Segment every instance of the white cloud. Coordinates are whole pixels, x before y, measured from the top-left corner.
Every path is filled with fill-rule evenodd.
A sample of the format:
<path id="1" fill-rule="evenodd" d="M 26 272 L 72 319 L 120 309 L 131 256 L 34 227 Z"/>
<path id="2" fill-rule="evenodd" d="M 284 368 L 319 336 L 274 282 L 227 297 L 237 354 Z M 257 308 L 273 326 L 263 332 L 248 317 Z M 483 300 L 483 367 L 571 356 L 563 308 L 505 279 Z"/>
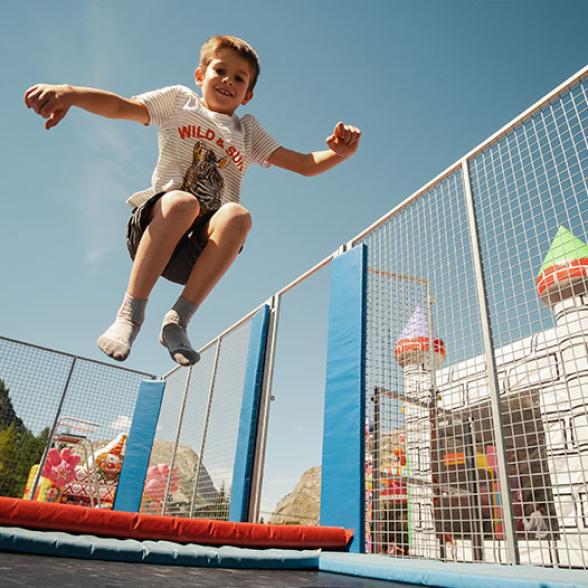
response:
<path id="1" fill-rule="evenodd" d="M 115 244 L 122 242 L 124 227 L 121 223 L 121 213 L 126 193 L 124 180 L 115 176 L 122 176 L 121 168 L 128 157 L 129 151 L 126 147 L 124 137 L 114 129 L 104 128 L 92 121 L 90 134 L 94 143 L 91 157 L 85 156 L 80 168 L 83 183 L 78 190 L 78 207 L 82 217 L 85 239 L 85 261 L 91 266 L 102 263 L 108 256 Z"/>
<path id="2" fill-rule="evenodd" d="M 134 184 L 129 171 L 134 151 L 122 132 L 112 126 L 116 123 L 96 117 L 83 119 L 83 124 L 76 127 L 76 148 L 80 151 L 76 156 L 76 169 L 72 174 L 72 181 L 68 188 L 71 200 L 78 209 L 84 237 L 84 258 L 90 272 L 105 261 L 114 248 L 119 248 L 124 236 L 124 219 L 127 212 L 124 201 L 129 195 L 128 186 Z M 51 33 L 46 33 L 45 41 L 47 49 L 44 56 L 50 80 L 78 83 L 70 78 L 80 66 L 84 69 L 78 72 L 92 86 L 103 88 L 110 87 L 114 68 L 121 67 L 121 57 L 124 53 L 124 47 L 119 40 L 124 38 L 124 31 L 120 30 L 115 4 L 89 2 L 83 4 L 86 11 L 80 23 L 82 43 L 73 52 L 71 43 Z"/>

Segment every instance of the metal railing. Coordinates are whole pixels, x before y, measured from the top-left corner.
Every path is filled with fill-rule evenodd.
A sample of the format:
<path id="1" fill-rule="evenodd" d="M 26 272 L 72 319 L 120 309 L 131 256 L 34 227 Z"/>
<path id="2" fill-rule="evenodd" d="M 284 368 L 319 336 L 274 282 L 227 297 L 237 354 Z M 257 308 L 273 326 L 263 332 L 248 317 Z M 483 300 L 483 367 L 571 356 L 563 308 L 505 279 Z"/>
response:
<path id="1" fill-rule="evenodd" d="M 487 561 L 587 568 L 588 528 L 585 517 L 588 468 L 588 108 L 585 68 L 352 240 L 350 246 L 365 242 L 368 252 L 367 394 L 368 398 L 366 520 L 368 551 L 389 555 L 460 561 Z"/>
<path id="2" fill-rule="evenodd" d="M 36 496 L 43 492 L 43 499 L 93 504 L 112 501 L 114 497 L 112 485 L 105 484 L 98 486 L 94 464 L 95 454 L 114 440 L 128 434 L 140 382 L 145 379 L 153 379 L 154 375 L 124 368 L 0 336 L 0 495 L 15 497 Z M 41 474 L 51 448 L 57 448 L 70 462 L 61 471 L 73 474 L 76 463 L 88 472 L 88 480 L 69 479 L 55 486 L 41 481 Z M 79 481 L 80 492 L 74 493 L 72 485 Z M 69 458 L 61 450 L 67 446 L 73 457 Z"/>
<path id="3" fill-rule="evenodd" d="M 252 318 L 257 308 L 200 349 L 201 360 L 194 366 L 174 369 L 163 376 L 166 381 L 166 388 L 143 497 L 142 512 L 199 518 L 228 520 L 238 429 Z M 150 490 L 151 475 L 158 476 L 161 471 L 165 477 L 164 492 Z"/>
<path id="4" fill-rule="evenodd" d="M 281 356 L 284 300 L 328 266 L 335 255 L 364 242 L 368 250 L 366 395 L 368 404 L 366 471 L 367 551 L 388 555 L 453 560 L 587 567 L 588 525 L 585 520 L 588 467 L 588 331 L 586 283 L 588 116 L 585 68 L 455 163 L 397 207 L 270 298 L 272 310 L 254 487 L 250 511 L 255 521 L 269 514 L 260 505 L 267 480 L 263 473 L 275 380 L 275 358 Z M 314 511 L 283 517 L 284 522 L 316 520 Z M 323 326 L 317 326 L 308 336 L 320 338 Z M 304 383 L 303 365 L 294 377 Z"/>

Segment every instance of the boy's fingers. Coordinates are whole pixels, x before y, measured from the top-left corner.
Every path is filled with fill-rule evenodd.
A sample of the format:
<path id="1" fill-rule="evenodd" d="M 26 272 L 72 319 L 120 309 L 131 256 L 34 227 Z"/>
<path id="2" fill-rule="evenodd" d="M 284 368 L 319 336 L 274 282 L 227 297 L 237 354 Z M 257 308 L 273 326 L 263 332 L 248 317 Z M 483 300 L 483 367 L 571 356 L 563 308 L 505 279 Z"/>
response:
<path id="1" fill-rule="evenodd" d="M 41 115 L 42 109 L 47 105 L 48 99 L 44 91 L 40 91 L 32 97 L 31 104 L 31 108 L 37 113 Z"/>
<path id="2" fill-rule="evenodd" d="M 57 125 L 60 119 L 58 119 L 57 114 L 56 116 L 55 114 L 50 117 L 47 120 L 45 124 L 45 128 L 48 130 L 53 127 Z"/>
<path id="3" fill-rule="evenodd" d="M 61 111 L 57 111 L 53 112 L 46 122 L 44 127 L 48 130 L 53 127 L 57 125 L 64 117 L 67 111 L 63 110 Z"/>
<path id="4" fill-rule="evenodd" d="M 358 142 L 359 139 L 361 134 L 358 128 L 354 127 L 350 127 L 350 137 L 349 144 L 352 145 Z"/>
<path id="5" fill-rule="evenodd" d="M 25 103 L 27 107 L 31 108 L 36 100 L 38 95 L 40 94 L 40 89 L 36 86 L 32 86 L 34 87 L 29 88 L 25 94 Z"/>
<path id="6" fill-rule="evenodd" d="M 41 105 L 39 113 L 43 118 L 48 118 L 52 115 L 56 108 L 55 100 L 53 98 L 49 98 Z"/>
<path id="7" fill-rule="evenodd" d="M 24 95 L 26 105 L 30 102 L 32 97 L 36 94 L 40 92 L 40 90 L 39 85 L 36 85 L 29 87 L 26 91 Z"/>

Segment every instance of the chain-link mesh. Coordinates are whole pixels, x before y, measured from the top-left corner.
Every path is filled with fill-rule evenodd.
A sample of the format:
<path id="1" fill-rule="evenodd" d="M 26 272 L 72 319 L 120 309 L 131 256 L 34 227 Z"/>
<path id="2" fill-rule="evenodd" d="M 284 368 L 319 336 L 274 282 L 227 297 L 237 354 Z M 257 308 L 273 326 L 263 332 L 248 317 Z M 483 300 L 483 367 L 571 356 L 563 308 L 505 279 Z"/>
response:
<path id="1" fill-rule="evenodd" d="M 470 161 L 471 185 L 476 208 L 497 366 L 502 376 L 502 416 L 506 426 L 506 452 L 520 557 L 525 563 L 588 567 L 588 410 L 588 142 L 588 106 L 585 80 L 545 107 Z"/>
<path id="2" fill-rule="evenodd" d="M 461 164 L 359 241 L 368 245 L 366 399 L 366 509 L 367 551 L 392 555 L 450 560 L 506 562 L 519 552 L 522 563 L 588 567 L 588 412 L 588 244 L 587 143 L 588 113 L 585 81 L 581 81 L 471 158 L 464 169 Z M 474 269 L 479 258 L 490 323 L 485 327 L 477 287 L 482 285 Z M 500 419 L 493 419 L 491 391 L 495 385 L 500 396 Z M 471 185 L 475 223 L 468 216 L 467 199 Z M 471 233 L 477 229 L 480 259 L 473 250 Z M 492 349 L 485 349 L 484 338 L 493 341 Z"/>
<path id="3" fill-rule="evenodd" d="M 201 465 L 197 470 L 195 478 L 196 483 L 193 516 L 224 520 L 228 519 L 240 414 L 241 410 L 251 328 L 251 321 L 247 321 L 221 338 L 215 353 L 214 379 L 209 391 L 199 453 L 202 457 Z"/>
<path id="4" fill-rule="evenodd" d="M 228 520 L 238 431 L 249 345 L 251 322 L 250 318 L 223 335 L 201 353 L 201 359 L 193 368 L 176 370 L 166 377 L 166 389 L 143 495 L 142 511 L 189 517 Z"/>
<path id="5" fill-rule="evenodd" d="M 140 511 L 149 514 L 161 514 L 170 510 L 170 514 L 176 514 L 177 509 L 189 501 L 191 472 L 190 463 L 187 468 L 175 469 L 173 465 L 177 450 L 176 442 L 184 405 L 186 389 L 190 373 L 189 369 L 178 368 L 165 377 L 166 385 L 152 448 L 148 470 L 145 482 Z M 168 492 L 167 501 L 164 500 L 169 483 L 172 492 Z M 197 364 L 196 369 L 201 370 L 201 364 Z M 174 472 L 174 477 L 169 473 Z M 202 365 L 206 363 L 205 359 Z"/>
<path id="6" fill-rule="evenodd" d="M 462 387 L 447 388 L 448 365 L 460 363 L 482 352 L 479 312 L 475 294 L 473 266 L 461 171 L 456 171 L 365 239 L 368 249 L 367 332 L 366 366 L 367 404 L 366 410 L 367 460 L 366 526 L 368 547 L 371 552 L 432 558 L 443 557 L 443 536 L 464 539 L 471 545 L 480 543 L 484 534 L 491 535 L 491 513 L 475 502 L 475 468 L 470 467 L 475 456 L 463 452 L 471 444 L 470 417 L 457 412 L 463 407 L 465 391 Z M 491 423 L 480 423 L 490 447 L 493 443 Z M 459 463 L 461 472 L 450 471 L 445 455 Z"/>
<path id="7" fill-rule="evenodd" d="M 33 497 L 42 500 L 91 506 L 111 507 L 115 496 L 117 479 L 122 463 L 124 447 L 141 381 L 152 376 L 0 337 L 0 495 L 16 497 Z"/>
<path id="8" fill-rule="evenodd" d="M 275 363 L 273 373 L 271 410 L 268 428 L 265 464 L 261 494 L 260 520 L 274 524 L 290 524 L 319 525 L 320 503 L 323 418 L 328 328 L 328 315 L 330 284 L 330 269 L 328 265 L 279 297 L 279 322 L 275 347 Z"/>

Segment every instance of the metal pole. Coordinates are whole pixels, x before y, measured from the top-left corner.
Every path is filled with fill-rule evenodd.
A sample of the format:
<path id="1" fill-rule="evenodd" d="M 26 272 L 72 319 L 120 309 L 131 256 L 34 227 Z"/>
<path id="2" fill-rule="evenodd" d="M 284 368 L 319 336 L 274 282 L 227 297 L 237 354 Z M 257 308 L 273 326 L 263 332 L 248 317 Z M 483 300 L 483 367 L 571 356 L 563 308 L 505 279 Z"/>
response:
<path id="1" fill-rule="evenodd" d="M 193 366 L 189 366 L 187 374 L 178 419 L 176 436 L 170 460 L 170 467 L 161 508 L 161 515 L 165 514 L 166 507 L 168 502 L 171 483 L 180 437 L 183 420 L 191 378 Z"/>
<path id="2" fill-rule="evenodd" d="M 42 455 L 31 492 L 31 500 L 33 500 L 40 480 L 49 449 L 50 449 L 54 438 L 61 414 L 66 395 L 76 363 L 77 358 L 74 356 L 71 363 L 64 387 L 52 426 L 48 439 L 47 444 Z"/>
<path id="3" fill-rule="evenodd" d="M 191 519 L 193 516 L 198 485 L 205 447 L 212 402 L 217 370 L 221 344 L 221 339 L 219 336 L 217 343 L 209 387 L 206 412 L 204 420 L 197 466 L 195 475 L 189 515 Z"/>
<path id="4" fill-rule="evenodd" d="M 9 338 L 4 336 L 0 336 L 0 340 L 10 343 L 52 353 L 64 357 L 68 357 L 72 359 L 81 359 L 86 362 L 107 367 L 115 370 L 119 370 L 144 376 L 150 379 L 157 379 L 156 375 L 116 365 L 110 363 L 76 355 L 58 350 L 19 340 Z"/>
<path id="5" fill-rule="evenodd" d="M 468 500 L 469 512 L 472 512 L 471 523 L 472 546 L 473 558 L 476 561 L 483 561 L 484 557 L 483 544 L 484 544 L 483 521 L 483 514 L 480 496 L 480 481 L 477 468 L 476 459 L 477 451 L 474 419 L 470 416 L 467 420 L 463 420 L 466 467 L 466 480 L 471 494 Z"/>
<path id="6" fill-rule="evenodd" d="M 464 184 L 464 192 L 468 215 L 468 222 L 472 248 L 473 261 L 485 357 L 487 379 L 489 387 L 491 408 L 500 484 L 502 499 L 504 526 L 508 561 L 512 565 L 518 565 L 520 561 L 520 555 L 516 536 L 512 506 L 512 496 L 504 443 L 504 428 L 500 403 L 500 394 L 494 350 L 492 331 L 490 323 L 487 301 L 484 274 L 482 265 L 476 218 L 467 159 L 463 159 L 461 164 Z"/>
<path id="7" fill-rule="evenodd" d="M 262 487 L 269 418 L 270 406 L 273 399 L 272 392 L 273 374 L 281 295 L 280 292 L 270 299 L 270 311 L 264 368 L 263 379 L 260 396 L 259 405 L 260 406 L 256 439 L 256 443 L 249 502 L 248 517 L 249 522 L 258 522 L 260 518 L 261 491 Z"/>
<path id="8" fill-rule="evenodd" d="M 384 520 L 384 516 L 383 509 L 380 502 L 381 482 L 380 470 L 382 463 L 381 457 L 382 453 L 382 422 L 381 405 L 382 389 L 379 387 L 375 387 L 373 399 L 374 405 L 374 425 L 372 454 L 373 452 L 372 463 L 372 537 L 373 553 L 386 553 L 383 543 L 383 535 L 382 528 L 383 524 L 390 525 L 389 519 Z"/>
<path id="9" fill-rule="evenodd" d="M 432 314 L 435 301 L 433 297 L 430 283 L 427 280 L 426 289 L 427 317 L 427 324 L 429 348 L 429 367 L 422 366 L 425 374 L 427 374 L 429 387 L 427 401 L 429 413 L 430 441 L 430 457 L 432 501 L 435 505 L 435 500 L 441 496 L 441 489 L 439 484 L 440 456 L 440 450 L 438 438 L 438 406 L 436 378 L 434 339 Z M 445 542 L 440 542 L 440 551 L 442 559 L 447 559 Z M 442 525 L 444 523 L 442 514 Z"/>

